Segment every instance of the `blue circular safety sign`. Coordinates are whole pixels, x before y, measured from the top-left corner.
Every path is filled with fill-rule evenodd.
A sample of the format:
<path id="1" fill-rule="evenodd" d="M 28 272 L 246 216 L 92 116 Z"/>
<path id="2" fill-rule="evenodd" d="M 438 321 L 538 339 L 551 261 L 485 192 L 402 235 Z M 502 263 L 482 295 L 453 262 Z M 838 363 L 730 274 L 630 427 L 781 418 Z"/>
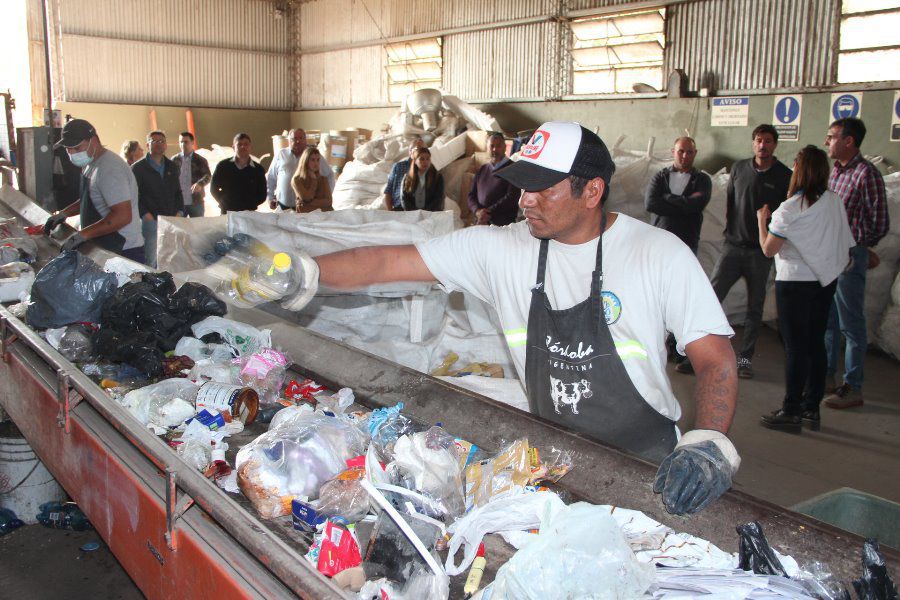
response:
<path id="1" fill-rule="evenodd" d="M 898 119 L 900 119 L 900 99 L 899 97 L 897 101 L 895 104 L 894 108 L 895 114 Z"/>
<path id="2" fill-rule="evenodd" d="M 832 106 L 832 113 L 835 119 L 858 117 L 860 110 L 860 102 L 856 97 L 850 94 L 845 94 L 838 97 L 834 102 Z"/>
<path id="3" fill-rule="evenodd" d="M 790 124 L 797 120 L 800 114 L 800 104 L 796 98 L 791 96 L 787 96 L 779 100 L 775 108 L 775 114 L 778 121 L 783 124 Z"/>

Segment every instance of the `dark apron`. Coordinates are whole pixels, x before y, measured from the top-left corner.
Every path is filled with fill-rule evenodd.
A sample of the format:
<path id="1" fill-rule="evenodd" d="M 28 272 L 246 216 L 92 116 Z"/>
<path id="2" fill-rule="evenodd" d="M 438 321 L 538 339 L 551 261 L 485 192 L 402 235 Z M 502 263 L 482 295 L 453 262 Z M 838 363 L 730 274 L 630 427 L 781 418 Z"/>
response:
<path id="1" fill-rule="evenodd" d="M 81 181 L 80 206 L 80 214 L 81 230 L 99 221 L 104 217 L 98 212 L 90 198 L 90 181 L 82 174 Z M 115 232 L 99 237 L 91 238 L 91 242 L 105 249 L 121 255 L 125 243 L 125 239 L 119 232 Z"/>
<path id="2" fill-rule="evenodd" d="M 596 266 L 592 276 L 590 297 L 566 310 L 553 310 L 544 291 L 545 270 L 549 244 L 547 240 L 541 241 L 536 285 L 533 289 L 528 321 L 525 374 L 527 395 L 531 412 L 551 421 L 631 452 L 650 461 L 659 462 L 672 451 L 676 443 L 675 423 L 652 408 L 636 390 L 615 347 L 602 307 L 602 234 L 597 247 Z M 602 229 L 607 225 L 604 214 Z"/>

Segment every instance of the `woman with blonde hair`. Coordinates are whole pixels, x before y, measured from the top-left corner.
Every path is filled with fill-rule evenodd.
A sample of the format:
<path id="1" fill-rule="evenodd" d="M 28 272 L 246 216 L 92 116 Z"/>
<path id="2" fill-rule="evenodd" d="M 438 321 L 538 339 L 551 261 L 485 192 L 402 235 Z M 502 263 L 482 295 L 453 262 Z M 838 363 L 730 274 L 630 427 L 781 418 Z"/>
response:
<path id="1" fill-rule="evenodd" d="M 320 168 L 321 154 L 315 146 L 307 146 L 300 157 L 296 171 L 291 180 L 291 185 L 296 195 L 296 202 L 295 211 L 302 213 L 307 213 L 319 209 L 325 211 L 333 210 L 331 190 L 327 178 L 320 175 Z"/>
<path id="2" fill-rule="evenodd" d="M 129 167 L 142 158 L 145 153 L 138 140 L 127 140 L 122 145 L 120 155 L 126 162 Z"/>
<path id="3" fill-rule="evenodd" d="M 439 211 L 444 210 L 444 182 L 441 174 L 437 172 L 431 161 L 431 154 L 429 148 L 419 148 L 414 151 L 408 172 L 404 177 L 402 185 L 402 209 L 408 211 L 416 210 Z"/>
<path id="4" fill-rule="evenodd" d="M 824 396 L 827 364 L 824 336 L 838 277 L 849 265 L 849 249 L 855 245 L 849 226 L 844 204 L 840 197 L 828 189 L 830 167 L 826 153 L 812 144 L 800 150 L 796 158 L 787 198 L 773 214 L 765 205 L 757 212 L 760 247 L 767 257 L 775 256 L 776 278 L 775 287 L 779 329 L 785 348 L 785 393 L 782 408 L 762 416 L 762 425 L 774 429 L 799 432 L 804 424 L 817 431 L 820 426 L 819 405 Z"/>

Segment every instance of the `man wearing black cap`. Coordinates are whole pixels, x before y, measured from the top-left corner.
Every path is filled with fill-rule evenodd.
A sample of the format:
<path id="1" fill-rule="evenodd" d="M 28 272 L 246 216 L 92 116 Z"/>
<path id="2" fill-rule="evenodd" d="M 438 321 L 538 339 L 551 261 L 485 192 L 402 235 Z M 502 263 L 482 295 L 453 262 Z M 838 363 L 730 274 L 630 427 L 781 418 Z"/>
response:
<path id="1" fill-rule="evenodd" d="M 44 232 L 48 235 L 69 216 L 81 215 L 80 231 L 69 237 L 63 245 L 62 250 L 73 249 L 88 240 L 106 249 L 138 262 L 144 262 L 144 244 L 138 210 L 138 189 L 134 176 L 123 159 L 103 147 L 93 126 L 85 120 L 75 119 L 68 122 L 63 128 L 62 137 L 56 146 L 66 148 L 71 161 L 82 170 L 80 199 L 50 216 L 44 226 Z"/>
<path id="2" fill-rule="evenodd" d="M 318 257 L 308 263 L 324 285 L 345 290 L 390 281 L 438 281 L 448 290 L 463 289 L 496 307 L 520 379 L 524 383 L 532 413 L 661 464 L 654 487 L 671 513 L 696 513 L 728 489 L 741 460 L 727 436 L 736 405 L 736 365 L 729 338 L 733 333 L 708 281 L 691 250 L 675 236 L 627 216 L 601 210 L 615 166 L 601 138 L 576 123 L 550 122 L 541 126 L 521 151 L 519 160 L 495 173 L 524 191 L 519 203 L 526 221 L 501 228 L 469 228 L 413 245 L 354 249 Z M 696 389 L 696 428 L 678 439 L 676 426 L 681 411 L 666 375 L 665 330 L 674 331 L 680 347 L 692 361 L 698 377 Z"/>

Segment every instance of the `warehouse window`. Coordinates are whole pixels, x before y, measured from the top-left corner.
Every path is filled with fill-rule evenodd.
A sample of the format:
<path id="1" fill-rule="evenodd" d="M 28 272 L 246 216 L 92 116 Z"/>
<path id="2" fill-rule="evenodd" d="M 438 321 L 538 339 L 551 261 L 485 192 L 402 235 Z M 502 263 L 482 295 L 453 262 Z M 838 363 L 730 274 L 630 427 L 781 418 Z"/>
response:
<path id="1" fill-rule="evenodd" d="M 900 80 L 900 8 L 900 0 L 843 0 L 839 39 L 838 70 L 837 81 L 841 83 Z"/>
<path id="2" fill-rule="evenodd" d="M 408 94 L 419 89 L 440 87 L 442 82 L 442 49 L 441 38 L 429 38 L 385 45 L 386 50 L 389 102 L 402 102 Z"/>
<path id="3" fill-rule="evenodd" d="M 663 79 L 662 67 L 665 42 L 664 32 L 665 18 L 665 9 L 656 9 L 648 11 L 632 12 L 578 19 L 571 22 L 572 40 L 571 53 L 573 60 L 572 90 L 574 94 L 597 94 L 643 92 L 662 89 Z"/>

